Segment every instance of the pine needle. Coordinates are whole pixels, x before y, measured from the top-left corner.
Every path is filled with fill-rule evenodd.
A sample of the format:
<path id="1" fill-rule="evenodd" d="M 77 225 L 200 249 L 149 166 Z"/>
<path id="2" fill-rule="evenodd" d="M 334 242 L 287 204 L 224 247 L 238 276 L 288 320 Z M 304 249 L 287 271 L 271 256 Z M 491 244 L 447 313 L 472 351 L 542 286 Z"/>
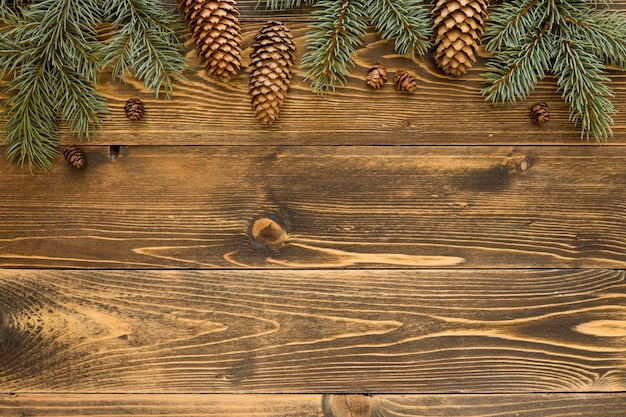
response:
<path id="1" fill-rule="evenodd" d="M 494 10 L 485 32 L 486 49 L 493 57 L 488 60 L 486 65 L 488 70 L 483 76 L 488 85 L 481 91 L 486 99 L 495 103 L 512 102 L 525 98 L 535 88 L 536 82 L 550 72 L 557 78 L 557 85 L 564 101 L 570 104 L 570 121 L 581 126 L 581 137 L 588 139 L 591 134 L 599 142 L 606 141 L 612 134 L 614 107 L 611 101 L 614 94 L 608 85 L 609 80 L 604 64 L 613 65 L 626 72 L 626 16 L 622 13 L 597 9 L 598 5 L 612 4 L 609 0 L 595 1 L 573 0 L 514 0 Z"/>

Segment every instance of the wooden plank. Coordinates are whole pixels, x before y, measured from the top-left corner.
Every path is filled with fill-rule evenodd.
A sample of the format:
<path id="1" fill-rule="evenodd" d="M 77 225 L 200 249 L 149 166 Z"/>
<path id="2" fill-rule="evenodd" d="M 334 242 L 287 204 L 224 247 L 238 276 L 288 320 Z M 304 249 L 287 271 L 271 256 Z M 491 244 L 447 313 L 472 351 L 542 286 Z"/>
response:
<path id="1" fill-rule="evenodd" d="M 414 268 L 432 267 L 481 268 L 497 267 L 626 268 L 626 241 L 624 219 L 626 203 L 626 147 L 265 147 L 236 146 L 232 147 L 123 147 L 119 157 L 111 161 L 106 147 L 86 147 L 87 167 L 78 172 L 59 160 L 52 172 L 32 175 L 0 161 L 2 199 L 0 205 L 0 267 L 83 268 L 318 268 L 355 267 Z M 252 221 L 266 214 L 284 225 L 287 240 L 276 251 L 259 244 L 248 235 Z"/>
<path id="2" fill-rule="evenodd" d="M 133 415 L 138 417 L 165 416 L 192 416 L 303 417 L 322 416 L 320 395 L 207 395 L 179 394 L 159 395 L 81 394 L 77 395 L 57 394 L 20 394 L 0 397 L 0 412 L 5 417 L 37 416 L 42 417 L 68 417 L 83 416 L 108 417 Z M 389 417 L 394 416 L 450 417 L 514 416 L 535 417 L 553 416 L 568 417 L 621 417 L 626 403 L 626 393 L 606 394 L 553 394 L 507 395 L 378 395 L 368 397 L 375 406 L 371 416 Z"/>
<path id="3" fill-rule="evenodd" d="M 45 271 L 0 269 L 0 385 L 5 392 L 129 393 L 449 393 L 617 392 L 626 390 L 626 273 L 613 270 L 462 270 L 196 271 Z"/>
<path id="4" fill-rule="evenodd" d="M 436 67 L 430 55 L 417 60 L 395 54 L 392 43 L 381 41 L 372 30 L 364 43 L 357 51 L 356 64 L 345 87 L 322 97 L 311 91 L 301 69 L 294 70 L 294 80 L 278 122 L 268 127 L 260 125 L 251 111 L 248 87 L 250 46 L 257 31 L 267 18 L 295 16 L 295 21 L 287 19 L 296 39 L 298 50 L 296 61 L 298 65 L 305 50 L 308 11 L 282 13 L 268 12 L 258 8 L 256 0 L 241 3 L 244 53 L 242 74 L 226 84 L 207 78 L 194 52 L 192 43 L 188 41 L 188 56 L 191 69 L 187 74 L 191 83 L 177 83 L 172 101 L 156 100 L 152 95 L 145 94 L 143 84 L 136 82 L 124 85 L 102 74 L 100 90 L 108 100 L 112 114 L 99 136 L 99 143 L 119 145 L 289 145 L 448 144 L 452 145 L 479 144 L 547 144 L 580 145 L 589 143 L 580 140 L 580 131 L 568 121 L 568 106 L 562 101 L 552 78 L 541 81 L 528 99 L 516 104 L 497 106 L 485 102 L 480 93 L 485 84 L 480 74 L 485 71 L 484 54 L 466 76 L 459 78 L 445 76 Z M 398 69 L 407 69 L 416 76 L 420 91 L 411 95 L 397 93 L 390 80 L 382 90 L 374 91 L 365 85 L 366 71 L 379 60 L 385 64 L 392 76 Z M 611 85 L 615 92 L 615 135 L 607 144 L 620 145 L 626 144 L 626 73 L 610 71 Z M 123 106 L 130 97 L 140 97 L 146 105 L 145 119 L 134 123 L 125 118 Z M 549 102 L 552 117 L 548 124 L 540 127 L 533 124 L 529 116 L 529 108 L 538 101 Z M 66 144 L 77 140 L 67 129 L 61 129 L 61 141 Z M 626 0 L 620 0 L 614 7 L 618 10 L 626 9 Z"/>
<path id="5" fill-rule="evenodd" d="M 199 395 L 171 394 L 167 395 L 79 394 L 58 394 L 22 394 L 0 397 L 0 415 L 7 417 L 37 416 L 42 417 L 76 417 L 80 416 L 107 417 L 124 417 L 132 415 L 138 417 L 171 416 L 179 417 L 196 416 L 224 417 L 228 416 L 241 417 L 303 417 L 322 416 L 320 395 Z"/>
<path id="6" fill-rule="evenodd" d="M 144 94 L 142 84 L 135 82 L 125 85 L 102 78 L 102 92 L 109 100 L 112 116 L 104 125 L 99 142 L 105 144 L 140 145 L 302 145 L 469 144 L 531 144 L 596 145 L 595 140 L 581 141 L 580 130 L 568 121 L 568 105 L 562 101 L 552 78 L 541 81 L 529 98 L 523 102 L 498 106 L 485 102 L 480 92 L 485 85 L 480 74 L 485 71 L 483 58 L 465 77 L 457 78 L 442 75 L 429 55 L 423 60 L 413 60 L 393 53 L 393 44 L 380 41 L 374 33 L 369 33 L 363 46 L 359 48 L 355 66 L 346 85 L 327 95 L 318 95 L 312 92 L 302 70 L 297 70 L 278 122 L 268 127 L 258 124 L 251 109 L 248 88 L 250 45 L 261 22 L 244 24 L 244 69 L 238 77 L 227 83 L 211 80 L 205 75 L 191 48 L 188 55 L 192 71 L 188 74 L 191 84 L 177 83 L 172 101 L 156 100 L 153 96 Z M 398 69 L 408 69 L 418 78 L 419 90 L 414 94 L 399 94 L 390 80 L 382 90 L 373 90 L 365 85 L 367 70 L 381 59 L 388 69 L 391 77 Z M 615 96 L 615 134 L 607 144 L 614 145 L 626 143 L 626 74 L 613 70 L 610 75 Z M 145 118 L 136 124 L 126 119 L 123 109 L 126 99 L 139 96 L 146 105 Z M 529 116 L 530 107 L 538 101 L 548 101 L 551 111 L 551 122 L 542 126 L 534 125 Z M 296 61 L 300 62 L 305 46 L 306 23 L 290 23 L 298 48 Z M 64 130 L 62 141 L 66 143 L 76 140 Z"/>

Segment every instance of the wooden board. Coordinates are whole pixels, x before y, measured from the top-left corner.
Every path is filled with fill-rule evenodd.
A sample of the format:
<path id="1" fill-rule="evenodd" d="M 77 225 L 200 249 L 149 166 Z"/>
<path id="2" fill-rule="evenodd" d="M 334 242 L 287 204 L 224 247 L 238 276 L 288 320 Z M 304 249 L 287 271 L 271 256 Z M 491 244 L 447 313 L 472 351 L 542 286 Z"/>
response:
<path id="1" fill-rule="evenodd" d="M 72 417 L 83 416 L 106 417 L 126 416 L 151 417 L 156 415 L 180 417 L 184 416 L 213 417 L 217 416 L 278 417 L 324 417 L 320 395 L 186 395 L 182 394 L 156 395 L 131 395 L 109 394 L 104 395 L 32 394 L 0 396 L 0 413 L 5 417 L 37 416 L 42 417 Z M 578 394 L 574 395 L 556 394 L 526 395 L 418 395 L 376 395 L 368 397 L 373 407 L 369 409 L 371 414 L 353 414 L 353 417 L 383 417 L 402 416 L 447 417 L 517 416 L 532 417 L 554 416 L 567 417 L 621 417 L 626 403 L 626 395 L 622 393 L 609 394 Z"/>
<path id="2" fill-rule="evenodd" d="M 468 74 L 460 78 L 445 76 L 436 67 L 430 56 L 415 60 L 394 53 L 392 44 L 380 41 L 375 33 L 369 33 L 363 46 L 359 48 L 355 66 L 346 85 L 327 95 L 314 94 L 303 78 L 305 71 L 297 69 L 279 120 L 271 126 L 262 126 L 257 122 L 251 109 L 248 88 L 250 46 L 261 22 L 244 23 L 244 69 L 239 76 L 227 83 L 212 80 L 205 75 L 190 43 L 188 56 L 192 71 L 187 74 L 192 84 L 177 83 L 172 101 L 158 100 L 144 93 L 142 84 L 136 82 L 126 85 L 111 81 L 104 75 L 102 90 L 109 101 L 113 116 L 105 125 L 98 143 L 125 145 L 368 145 L 423 144 L 530 144 L 597 145 L 594 139 L 581 141 L 579 129 L 570 123 L 568 106 L 560 97 L 554 80 L 550 77 L 540 82 L 530 97 L 522 102 L 497 107 L 485 101 L 480 92 L 485 85 L 480 74 L 485 71 L 484 55 Z M 409 70 L 417 79 L 420 88 L 413 94 L 403 94 L 396 91 L 391 80 L 380 90 L 372 90 L 364 84 L 367 72 L 379 59 L 384 63 L 392 77 L 399 68 Z M 615 93 L 614 103 L 618 112 L 615 116 L 614 136 L 607 145 L 626 144 L 626 73 L 611 70 L 611 87 Z M 125 118 L 123 108 L 127 99 L 137 96 L 143 100 L 146 107 L 145 118 L 135 124 Z M 551 122 L 540 127 L 532 123 L 529 115 L 530 107 L 538 101 L 548 102 L 551 113 Z M 307 22 L 294 22 L 289 25 L 296 38 L 298 50 L 296 61 L 300 62 L 303 53 Z M 62 142 L 67 143 L 75 140 L 65 132 Z"/>
<path id="3" fill-rule="evenodd" d="M 624 271 L 604 270 L 454 270 L 238 271 L 45 271 L 0 269 L 0 324 L 3 336 L 0 340 L 0 385 L 5 392 L 146 393 L 321 393 L 355 392 L 406 393 L 618 392 L 626 390 L 626 288 Z"/>
<path id="4" fill-rule="evenodd" d="M 624 216 L 626 204 L 626 147 L 211 147 L 124 147 L 119 157 L 111 161 L 106 147 L 85 148 L 89 166 L 79 172 L 61 162 L 50 173 L 31 176 L 27 170 L 15 170 L 5 161 L 0 162 L 2 198 L 0 202 L 0 266 L 11 267 L 116 268 L 334 268 L 357 267 L 411 268 L 416 267 L 489 268 L 496 267 L 623 268 L 626 264 L 626 242 Z M 251 222 L 262 215 L 272 216 L 285 225 L 288 239 L 279 250 L 269 251 L 255 245 L 248 235 Z"/>

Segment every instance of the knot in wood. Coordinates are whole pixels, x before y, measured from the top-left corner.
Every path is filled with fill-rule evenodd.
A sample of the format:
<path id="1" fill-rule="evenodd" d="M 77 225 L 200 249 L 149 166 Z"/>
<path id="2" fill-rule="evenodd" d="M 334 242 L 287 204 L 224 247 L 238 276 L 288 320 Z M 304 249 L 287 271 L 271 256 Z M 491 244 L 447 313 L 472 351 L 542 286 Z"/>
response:
<path id="1" fill-rule="evenodd" d="M 328 394 L 323 396 L 322 404 L 323 412 L 325 417 L 369 417 L 372 415 L 371 398 L 365 395 L 359 394 L 352 394 L 342 395 Z"/>
<path id="2" fill-rule="evenodd" d="M 251 237 L 257 242 L 267 247 L 272 250 L 277 250 L 282 246 L 286 239 L 286 232 L 284 227 L 276 221 L 268 217 L 263 217 L 255 220 L 252 224 L 250 230 Z"/>

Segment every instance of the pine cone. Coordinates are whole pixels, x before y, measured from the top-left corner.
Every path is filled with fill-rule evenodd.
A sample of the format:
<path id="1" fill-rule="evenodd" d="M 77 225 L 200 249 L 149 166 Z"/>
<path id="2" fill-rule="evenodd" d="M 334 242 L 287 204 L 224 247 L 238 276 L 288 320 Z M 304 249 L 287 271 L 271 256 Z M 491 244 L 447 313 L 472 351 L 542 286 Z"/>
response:
<path id="1" fill-rule="evenodd" d="M 548 122 L 550 118 L 550 113 L 548 108 L 548 104 L 544 102 L 540 102 L 535 104 L 531 109 L 531 117 L 533 121 L 537 124 L 544 124 Z"/>
<path id="2" fill-rule="evenodd" d="M 85 164 L 85 158 L 83 152 L 79 148 L 74 145 L 67 145 L 63 150 L 63 155 L 65 159 L 69 164 L 71 166 L 77 169 L 82 168 Z"/>
<path id="3" fill-rule="evenodd" d="M 366 82 L 369 86 L 375 89 L 379 89 L 384 85 L 387 80 L 387 70 L 379 60 L 376 65 L 369 70 L 367 75 Z"/>
<path id="4" fill-rule="evenodd" d="M 251 96 L 251 104 L 257 119 L 263 124 L 270 124 L 277 119 L 292 78 L 291 71 L 293 64 L 296 47 L 291 32 L 283 23 L 275 21 L 269 21 L 258 32 L 252 45 L 251 60 L 251 70 L 249 78 L 249 92 Z"/>
<path id="5" fill-rule="evenodd" d="M 196 47 L 196 51 L 207 74 L 216 79 L 223 81 L 227 81 L 239 73 L 241 65 L 242 43 L 241 29 L 239 19 L 239 11 L 236 0 L 178 0 L 179 5 L 183 10 L 186 24 L 190 31 Z"/>
<path id="6" fill-rule="evenodd" d="M 126 103 L 124 108 L 127 118 L 134 121 L 138 120 L 142 118 L 144 113 L 144 106 L 141 100 L 136 98 L 130 98 Z"/>
<path id="7" fill-rule="evenodd" d="M 397 90 L 403 92 L 413 93 L 417 88 L 417 83 L 415 79 L 408 71 L 404 70 L 400 70 L 396 72 L 393 80 Z"/>
<path id="8" fill-rule="evenodd" d="M 436 34 L 434 57 L 438 67 L 442 69 L 444 73 L 456 76 L 465 74 L 475 61 L 478 48 L 484 28 L 489 0 L 437 0 L 432 12 L 434 16 L 434 30 Z"/>

